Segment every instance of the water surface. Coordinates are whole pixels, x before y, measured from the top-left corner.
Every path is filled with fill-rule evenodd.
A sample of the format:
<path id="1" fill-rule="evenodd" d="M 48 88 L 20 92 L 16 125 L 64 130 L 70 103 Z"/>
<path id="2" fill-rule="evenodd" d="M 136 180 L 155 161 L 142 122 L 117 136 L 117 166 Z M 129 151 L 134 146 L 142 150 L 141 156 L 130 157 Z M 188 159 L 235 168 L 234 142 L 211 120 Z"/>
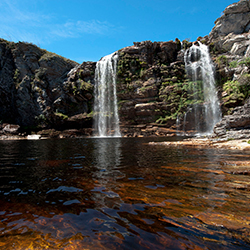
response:
<path id="1" fill-rule="evenodd" d="M 150 145 L 146 142 L 154 140 L 147 138 L 91 138 L 87 139 L 42 140 L 36 141 L 0 141 L 0 249 L 130 249 L 250 249 L 250 214 L 249 201 L 250 195 L 249 166 L 242 164 L 249 159 L 249 155 L 236 151 L 209 149 L 192 149 Z"/>

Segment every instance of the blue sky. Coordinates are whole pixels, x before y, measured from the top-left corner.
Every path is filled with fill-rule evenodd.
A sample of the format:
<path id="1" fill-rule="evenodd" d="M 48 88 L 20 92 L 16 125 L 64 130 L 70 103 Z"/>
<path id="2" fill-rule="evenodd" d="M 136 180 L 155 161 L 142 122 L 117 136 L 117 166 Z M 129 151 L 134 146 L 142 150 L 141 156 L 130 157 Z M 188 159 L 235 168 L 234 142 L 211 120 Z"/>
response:
<path id="1" fill-rule="evenodd" d="M 180 40 L 189 39 L 194 42 L 198 36 L 203 36 L 208 35 L 214 25 L 214 21 L 219 17 L 227 6 L 235 2 L 232 0 L 158 0 L 31 0 L 0 0 L 0 37 L 13 42 L 23 41 L 33 43 L 42 48 L 60 55 L 80 63 L 84 61 L 97 61 L 102 57 L 124 47 L 133 45 L 133 42 L 149 40 L 154 41 L 165 41 L 174 40 L 177 36 Z"/>

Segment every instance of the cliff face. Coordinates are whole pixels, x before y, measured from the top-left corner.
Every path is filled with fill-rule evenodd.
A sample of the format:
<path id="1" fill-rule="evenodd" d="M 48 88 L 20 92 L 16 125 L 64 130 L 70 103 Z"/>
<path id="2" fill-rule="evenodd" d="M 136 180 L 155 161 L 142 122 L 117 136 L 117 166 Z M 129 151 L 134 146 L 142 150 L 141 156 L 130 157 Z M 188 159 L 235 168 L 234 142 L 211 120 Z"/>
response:
<path id="1" fill-rule="evenodd" d="M 178 57 L 181 52 L 181 45 L 179 39 L 174 42 L 153 42 L 148 41 L 134 44 L 133 46 L 124 48 L 119 51 L 119 56 L 117 82 L 117 87 L 119 103 L 120 117 L 123 124 L 131 125 L 132 124 L 150 123 L 155 122 L 161 118 L 165 113 L 169 111 L 169 116 L 177 112 L 177 107 L 171 106 L 167 96 L 168 92 L 174 91 L 175 83 L 183 81 L 185 71 L 184 62 L 178 60 Z M 168 86 L 172 86 L 171 90 Z"/>
<path id="2" fill-rule="evenodd" d="M 66 129 L 73 128 L 92 127 L 92 117 L 95 62 L 83 62 L 82 65 L 41 49 L 34 45 L 25 43 L 13 43 L 0 39 L 0 120 L 2 124 L 7 122 L 29 127 Z M 179 128 L 183 128 L 185 122 L 185 130 L 193 130 L 193 118 L 192 109 L 194 105 L 199 106 L 203 99 L 195 100 L 191 95 L 202 96 L 201 90 L 197 88 L 197 93 L 192 93 L 192 84 L 185 71 L 184 52 L 193 44 L 185 40 L 181 43 L 177 38 L 175 41 L 163 42 L 135 42 L 133 46 L 123 48 L 118 51 L 119 55 L 117 74 L 117 90 L 119 105 L 119 112 L 122 130 L 123 134 L 130 136 L 149 135 L 165 135 L 172 133 L 172 129 L 176 130 L 177 118 Z M 248 114 L 250 90 L 250 0 L 242 0 L 237 3 L 228 6 L 221 17 L 215 21 L 215 26 L 208 36 L 196 39 L 209 47 L 211 57 L 213 61 L 216 75 L 216 82 L 223 115 L 227 115 L 221 123 L 216 126 L 215 135 L 228 137 L 231 124 L 228 120 L 238 120 L 235 116 L 244 114 Z M 250 122 L 244 121 L 243 128 L 247 127 Z M 185 116 L 188 111 L 190 120 L 185 120 Z M 236 129 L 237 121 L 232 128 Z M 202 118 L 200 122 L 202 127 Z"/>
<path id="3" fill-rule="evenodd" d="M 0 91 L 1 95 L 0 102 L 0 121 L 3 123 L 8 122 L 31 127 L 37 126 L 44 127 L 58 127 L 63 126 L 68 117 L 89 112 L 92 100 L 93 82 L 93 78 L 95 63 L 85 63 L 79 66 L 77 63 L 41 49 L 34 45 L 26 43 L 13 43 L 0 39 Z"/>
<path id="4" fill-rule="evenodd" d="M 192 95 L 200 96 L 201 92 L 193 93 L 190 80 L 186 74 L 184 62 L 184 51 L 192 45 L 187 41 L 182 41 L 182 50 L 178 38 L 174 42 L 150 42 L 134 43 L 134 46 L 128 47 L 120 50 L 118 68 L 118 92 L 121 121 L 124 126 L 128 127 L 133 124 L 141 127 L 145 134 L 150 134 L 150 129 L 158 127 L 163 127 L 176 129 L 177 119 L 179 127 L 188 130 L 193 130 L 194 115 L 191 107 L 198 106 L 202 102 L 202 98 L 196 101 L 192 98 Z M 242 0 L 237 3 L 231 5 L 226 8 L 223 15 L 215 22 L 215 26 L 209 35 L 203 38 L 196 39 L 210 47 L 210 54 L 214 64 L 216 79 L 216 87 L 218 91 L 222 111 L 223 115 L 238 115 L 237 108 L 247 103 L 250 95 L 250 0 Z M 248 113 L 247 109 L 250 105 L 245 105 L 244 113 Z M 185 120 L 185 115 L 188 111 L 189 120 Z M 202 127 L 204 121 L 200 120 L 200 126 Z M 125 132 L 129 130 L 126 128 Z"/>
<path id="5" fill-rule="evenodd" d="M 224 112 L 225 116 L 220 123 L 217 124 L 214 130 L 216 136 L 227 138 L 249 138 L 249 133 L 248 132 L 250 121 L 249 113 L 250 79 L 250 0 L 242 0 L 227 7 L 220 18 L 216 20 L 214 27 L 209 35 L 209 43 L 217 69 L 217 78 L 221 96 L 220 96 L 222 108 Z M 235 130 L 242 131 L 236 133 Z"/>
<path id="6" fill-rule="evenodd" d="M 215 40 L 219 39 L 222 43 L 226 40 L 223 41 L 228 34 L 235 34 L 235 35 L 249 32 L 250 28 L 250 5 L 249 0 L 242 0 L 238 2 L 230 5 L 223 11 L 223 15 L 215 21 L 215 26 L 212 30 L 210 34 L 210 39 Z"/>

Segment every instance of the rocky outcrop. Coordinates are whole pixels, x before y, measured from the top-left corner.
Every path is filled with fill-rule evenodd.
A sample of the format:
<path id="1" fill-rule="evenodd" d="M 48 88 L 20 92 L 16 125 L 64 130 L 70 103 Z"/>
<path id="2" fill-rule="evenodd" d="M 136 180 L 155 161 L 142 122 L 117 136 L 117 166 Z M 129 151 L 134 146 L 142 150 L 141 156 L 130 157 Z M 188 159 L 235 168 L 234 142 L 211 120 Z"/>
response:
<path id="1" fill-rule="evenodd" d="M 224 37 L 231 33 L 232 34 L 238 34 L 247 33 L 250 29 L 250 1 L 248 0 L 242 0 L 238 2 L 230 5 L 225 9 L 222 16 L 215 21 L 215 26 L 212 30 L 210 34 L 210 39 L 215 40 L 219 38 Z"/>
<path id="2" fill-rule="evenodd" d="M 216 20 L 214 27 L 209 35 L 209 44 L 217 70 L 217 80 L 221 95 L 220 97 L 222 109 L 224 114 L 233 114 L 234 110 L 237 106 L 241 106 L 245 104 L 250 96 L 250 21 L 250 0 L 242 0 L 229 6 L 225 9 L 222 16 Z"/>
<path id="3" fill-rule="evenodd" d="M 146 41 L 141 43 L 137 42 L 132 46 L 119 50 L 118 72 L 117 83 L 117 91 L 119 102 L 119 107 L 120 119 L 123 125 L 132 125 L 156 123 L 169 123 L 169 126 L 175 124 L 175 120 L 179 107 L 177 99 L 174 101 L 170 97 L 172 92 L 174 93 L 172 98 L 176 98 L 176 92 L 180 93 L 178 86 L 185 81 L 185 68 L 182 54 L 180 41 L 177 38 L 176 41 L 164 42 L 154 42 Z"/>
<path id="4" fill-rule="evenodd" d="M 225 9 L 222 16 L 215 21 L 215 26 L 212 30 L 209 35 L 209 40 L 210 44 L 212 44 L 215 49 L 221 53 L 226 52 L 235 57 L 240 56 L 244 56 L 249 57 L 250 53 L 250 0 L 242 0 L 229 6 Z"/>
<path id="5" fill-rule="evenodd" d="M 30 127 L 45 128 L 54 127 L 60 129 L 64 127 L 68 127 L 72 122 L 66 122 L 73 116 L 83 114 L 82 119 L 85 119 L 87 114 L 91 112 L 91 105 L 93 98 L 93 87 L 95 63 L 90 62 L 86 62 L 81 65 L 77 63 L 37 47 L 37 46 L 27 43 L 17 43 L 9 42 L 0 38 L 0 121 L 17 124 L 23 127 Z M 84 120 L 79 122 L 83 124 Z"/>
<path id="6" fill-rule="evenodd" d="M 118 93 L 120 117 L 122 124 L 128 128 L 130 126 L 159 126 L 161 124 L 169 128 L 185 128 L 187 130 L 193 130 L 192 111 L 200 108 L 202 100 L 195 101 L 192 97 L 191 90 L 190 81 L 186 75 L 184 61 L 184 51 L 193 44 L 187 41 L 182 41 L 182 48 L 180 42 L 177 38 L 174 42 L 153 42 L 148 41 L 136 43 L 132 46 L 119 50 L 118 75 Z M 199 37 L 198 40 L 203 43 L 207 44 L 210 48 L 211 55 L 216 69 L 216 79 L 223 115 L 232 114 L 236 107 L 244 105 L 250 95 L 250 63 L 249 59 L 250 47 L 250 0 L 242 0 L 237 3 L 231 5 L 226 8 L 223 15 L 215 22 L 215 26 L 212 30 L 209 36 L 203 38 Z M 192 95 L 201 96 L 201 91 L 199 90 Z M 185 114 L 188 114 L 188 120 Z M 200 125 L 202 128 L 202 120 Z"/>
<path id="7" fill-rule="evenodd" d="M 226 139 L 246 139 L 250 137 L 250 100 L 248 100 L 248 101 L 244 106 L 238 107 L 233 110 L 232 115 L 230 115 L 224 116 L 222 120 L 215 126 L 214 131 L 213 137 L 220 137 Z"/>

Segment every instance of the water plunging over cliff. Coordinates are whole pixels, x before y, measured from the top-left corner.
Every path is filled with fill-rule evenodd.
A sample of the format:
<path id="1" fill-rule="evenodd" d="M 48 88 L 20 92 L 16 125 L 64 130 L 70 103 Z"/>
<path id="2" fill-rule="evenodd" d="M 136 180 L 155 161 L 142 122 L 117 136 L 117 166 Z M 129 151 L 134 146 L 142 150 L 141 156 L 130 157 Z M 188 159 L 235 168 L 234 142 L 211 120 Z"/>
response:
<path id="1" fill-rule="evenodd" d="M 220 121 L 221 117 L 221 113 L 219 101 L 216 90 L 215 86 L 215 82 L 213 66 L 212 62 L 210 58 L 209 51 L 207 46 L 199 42 L 198 45 L 192 45 L 192 47 L 185 52 L 185 65 L 188 77 L 192 80 L 192 85 L 193 97 L 196 102 L 191 108 L 194 116 L 193 122 L 195 123 L 195 129 L 198 134 L 211 134 L 216 123 Z"/>
<path id="2" fill-rule="evenodd" d="M 120 137 L 121 135 L 119 125 L 119 120 L 117 100 L 116 89 L 116 72 L 118 57 L 118 55 L 115 51 L 115 53 L 108 55 L 104 57 L 97 63 L 95 73 L 95 88 L 94 92 L 95 96 L 94 109 L 94 127 L 96 136 L 101 137 Z"/>

